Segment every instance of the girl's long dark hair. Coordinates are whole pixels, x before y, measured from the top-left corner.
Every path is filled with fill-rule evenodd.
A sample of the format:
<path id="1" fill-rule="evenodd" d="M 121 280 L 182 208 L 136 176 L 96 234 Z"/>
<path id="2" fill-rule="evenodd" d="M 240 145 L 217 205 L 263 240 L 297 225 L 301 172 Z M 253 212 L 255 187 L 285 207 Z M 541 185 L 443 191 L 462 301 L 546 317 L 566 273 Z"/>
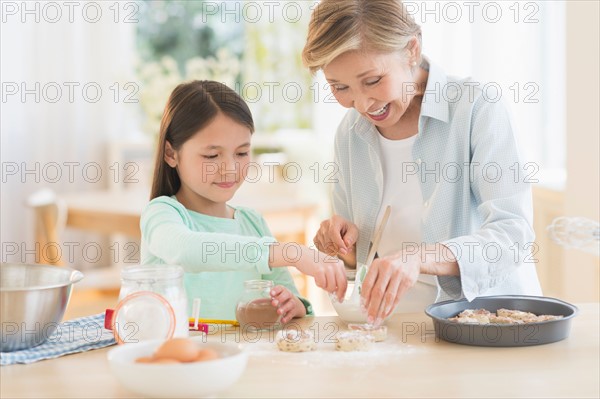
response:
<path id="1" fill-rule="evenodd" d="M 252 134 L 254 130 L 254 125 L 251 113 L 247 105 L 241 97 L 233 90 L 221 83 L 213 81 L 195 81 L 179 84 L 172 92 L 165 108 L 161 122 L 158 149 L 156 156 L 152 189 L 150 199 L 162 196 L 171 196 L 176 194 L 181 185 L 177 171 L 165 162 L 165 145 L 168 140 L 174 150 L 179 150 L 184 143 L 200 130 L 209 124 L 220 111 L 235 121 L 249 128 Z"/>

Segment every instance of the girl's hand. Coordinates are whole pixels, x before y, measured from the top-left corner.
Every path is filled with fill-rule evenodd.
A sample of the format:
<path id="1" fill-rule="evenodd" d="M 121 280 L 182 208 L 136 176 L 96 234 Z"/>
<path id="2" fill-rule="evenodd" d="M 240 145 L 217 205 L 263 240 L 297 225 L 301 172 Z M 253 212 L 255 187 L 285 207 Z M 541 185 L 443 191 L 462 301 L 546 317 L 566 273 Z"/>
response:
<path id="1" fill-rule="evenodd" d="M 398 304 L 401 298 L 410 288 L 414 286 L 420 273 L 421 266 L 420 253 L 410 254 L 404 252 L 400 252 L 394 255 L 376 259 L 371 265 L 362 285 L 361 295 L 365 307 L 368 313 L 368 322 L 378 325 L 386 318 L 390 315 Z"/>
<path id="2" fill-rule="evenodd" d="M 344 262 L 334 257 L 326 255 L 318 250 L 302 246 L 302 254 L 299 260 L 295 265 L 298 270 L 303 273 L 313 277 L 317 286 L 325 290 L 330 293 L 336 293 L 340 303 L 343 299 L 347 288 L 347 280 L 345 271 Z"/>
<path id="3" fill-rule="evenodd" d="M 330 293 L 336 293 L 341 303 L 345 294 L 347 283 L 344 264 L 340 259 L 327 255 L 315 249 L 308 248 L 307 246 L 294 243 L 288 243 L 281 245 L 281 243 L 277 243 L 270 246 L 270 267 L 294 266 L 301 272 L 314 278 L 316 285 Z"/>
<path id="4" fill-rule="evenodd" d="M 345 262 L 349 266 L 356 266 L 355 249 L 355 244 L 358 238 L 358 229 L 356 225 L 335 214 L 333 217 L 322 222 L 318 231 L 313 240 L 314 244 L 320 251 L 332 256 L 337 256 Z"/>
<path id="5" fill-rule="evenodd" d="M 293 295 L 289 289 L 281 285 L 276 285 L 271 291 L 271 305 L 277 308 L 277 313 L 281 315 L 281 321 L 284 325 L 293 318 L 306 316 L 306 309 L 303 303 L 294 295 Z"/>

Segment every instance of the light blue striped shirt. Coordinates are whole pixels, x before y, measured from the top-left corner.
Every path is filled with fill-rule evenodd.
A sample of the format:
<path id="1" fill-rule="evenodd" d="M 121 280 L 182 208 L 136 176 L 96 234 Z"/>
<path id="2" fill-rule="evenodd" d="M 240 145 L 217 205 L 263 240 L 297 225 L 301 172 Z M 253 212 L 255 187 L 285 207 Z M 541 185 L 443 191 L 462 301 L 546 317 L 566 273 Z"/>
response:
<path id="1" fill-rule="evenodd" d="M 485 95 L 475 81 L 450 77 L 434 64 L 429 62 L 429 75 L 422 104 L 417 137 L 412 151 L 413 162 L 406 163 L 398 173 L 398 184 L 402 184 L 402 175 L 419 174 L 423 197 L 422 219 L 422 238 L 424 243 L 440 242 L 448 246 L 458 260 L 460 276 L 438 276 L 437 281 L 440 288 L 437 301 L 465 297 L 469 300 L 479 296 L 510 294 L 542 295 L 531 253 L 535 246 L 532 224 L 532 207 L 531 188 L 525 172 L 527 168 L 518 150 L 513 124 L 503 103 Z M 357 262 L 365 262 L 379 212 L 382 207 L 383 179 L 380 150 L 375 125 L 351 108 L 339 125 L 335 141 L 335 160 L 340 169 L 333 190 L 334 212 L 356 224 L 360 232 L 357 244 Z M 398 242 L 398 251 L 407 243 Z"/>

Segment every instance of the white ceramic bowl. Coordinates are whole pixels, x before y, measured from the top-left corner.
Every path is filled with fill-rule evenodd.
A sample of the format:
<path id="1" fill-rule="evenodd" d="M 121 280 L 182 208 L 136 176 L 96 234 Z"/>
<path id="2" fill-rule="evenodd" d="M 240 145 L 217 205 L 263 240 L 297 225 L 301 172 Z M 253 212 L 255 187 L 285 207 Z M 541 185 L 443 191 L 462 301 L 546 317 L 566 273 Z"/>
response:
<path id="1" fill-rule="evenodd" d="M 120 345 L 108 352 L 108 358 L 110 369 L 122 385 L 133 392 L 149 397 L 171 398 L 198 397 L 212 396 L 230 387 L 240 378 L 244 371 L 247 363 L 247 355 L 239 345 L 222 343 L 202 342 L 202 337 L 192 337 L 191 340 L 196 341 L 199 348 L 211 348 L 217 351 L 220 355 L 219 359 L 199 362 L 176 364 L 159 364 L 135 363 L 136 358 L 151 356 L 164 340 L 156 340 Z"/>
<path id="2" fill-rule="evenodd" d="M 367 313 L 360 310 L 360 299 L 357 294 L 352 296 L 355 286 L 353 282 L 348 282 L 348 285 L 343 303 L 340 303 L 335 295 L 330 295 L 330 299 L 333 307 L 342 321 L 349 323 L 367 323 Z"/>

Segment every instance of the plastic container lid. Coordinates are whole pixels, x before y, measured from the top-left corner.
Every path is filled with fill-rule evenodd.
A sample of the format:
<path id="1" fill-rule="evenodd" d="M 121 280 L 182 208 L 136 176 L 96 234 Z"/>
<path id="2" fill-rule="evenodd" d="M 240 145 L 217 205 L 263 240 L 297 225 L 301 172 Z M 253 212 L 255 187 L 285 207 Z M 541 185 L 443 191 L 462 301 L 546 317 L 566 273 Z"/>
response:
<path id="1" fill-rule="evenodd" d="M 140 291 L 129 295 L 122 299 L 114 310 L 111 321 L 111 325 L 115 339 L 118 344 L 127 343 L 135 343 L 146 340 L 157 339 L 171 339 L 174 333 L 176 321 L 174 312 L 172 307 L 166 299 L 160 295 L 149 291 Z"/>

